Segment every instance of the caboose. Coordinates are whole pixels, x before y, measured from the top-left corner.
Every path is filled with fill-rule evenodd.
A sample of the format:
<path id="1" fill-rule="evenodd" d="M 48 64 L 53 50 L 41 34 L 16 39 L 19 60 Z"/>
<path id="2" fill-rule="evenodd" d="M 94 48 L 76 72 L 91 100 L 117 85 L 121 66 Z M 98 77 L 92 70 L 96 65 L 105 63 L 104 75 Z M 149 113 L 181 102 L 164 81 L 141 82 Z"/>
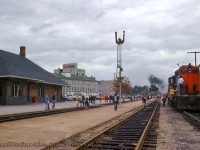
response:
<path id="1" fill-rule="evenodd" d="M 169 84 L 169 89 L 172 85 L 177 91 L 177 85 L 179 77 L 182 76 L 182 77 L 184 81 L 183 88 L 180 93 L 180 95 L 176 93 L 174 98 L 172 102 L 173 106 L 174 106 L 178 109 L 192 109 L 197 110 L 195 109 L 200 109 L 200 76 L 199 67 L 195 66 L 194 66 L 189 63 L 188 65 L 184 65 L 179 67 L 179 69 L 175 71 L 175 75 L 169 78 L 168 80 Z"/>

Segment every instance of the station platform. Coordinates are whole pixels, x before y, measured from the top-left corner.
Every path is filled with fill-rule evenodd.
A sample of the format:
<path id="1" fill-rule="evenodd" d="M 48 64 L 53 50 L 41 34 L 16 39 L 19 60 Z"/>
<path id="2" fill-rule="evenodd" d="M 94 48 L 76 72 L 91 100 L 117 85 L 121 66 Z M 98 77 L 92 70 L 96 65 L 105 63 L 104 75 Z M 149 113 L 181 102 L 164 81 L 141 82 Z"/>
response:
<path id="1" fill-rule="evenodd" d="M 35 103 L 37 104 L 20 105 L 3 105 L 1 106 L 0 104 L 0 116 L 3 115 L 13 114 L 29 112 L 41 111 L 45 110 L 46 104 L 44 103 Z M 55 110 L 56 109 L 71 108 L 76 107 L 76 106 L 78 102 L 76 101 L 66 101 L 64 102 L 56 102 L 55 106 Z M 99 100 L 97 100 L 96 99 L 95 104 L 90 103 L 90 106 L 94 106 L 104 104 L 108 104 L 109 102 L 110 101 L 106 102 L 103 100 L 102 99 L 101 104 Z M 54 104 L 50 103 L 50 110 L 52 109 L 52 105 Z M 81 105 L 77 106 L 80 107 L 80 106 Z"/>
<path id="2" fill-rule="evenodd" d="M 80 111 L 74 111 L 70 112 L 44 116 L 27 119 L 25 119 L 0 123 L 0 150 L 39 150 L 47 146 L 58 142 L 71 136 L 84 131 L 105 122 L 118 116 L 134 109 L 139 106 L 143 106 L 141 101 L 133 101 L 132 103 L 130 102 L 123 103 L 115 112 L 113 105 L 105 105 L 102 107 Z M 56 103 L 56 108 L 60 107 L 75 107 L 77 103 L 75 102 L 63 102 L 61 103 Z M 24 106 L 4 106 L 7 108 L 26 108 L 26 109 L 30 108 L 34 110 L 28 105 Z M 45 107 L 45 104 L 36 104 L 31 107 L 39 107 L 43 111 Z M 98 99 L 95 105 L 99 105 Z M 104 99 L 101 104 L 105 104 Z M 68 148 L 61 148 L 62 149 L 66 149 Z"/>

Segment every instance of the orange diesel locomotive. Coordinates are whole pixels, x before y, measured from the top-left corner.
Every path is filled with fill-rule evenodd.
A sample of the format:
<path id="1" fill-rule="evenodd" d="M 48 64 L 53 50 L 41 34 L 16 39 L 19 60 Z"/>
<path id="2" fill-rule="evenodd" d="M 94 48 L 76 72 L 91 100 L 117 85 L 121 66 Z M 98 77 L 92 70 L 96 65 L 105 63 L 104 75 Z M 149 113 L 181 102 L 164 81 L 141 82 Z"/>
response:
<path id="1" fill-rule="evenodd" d="M 180 93 L 180 95 L 176 93 L 174 97 L 171 101 L 172 105 L 176 107 L 178 109 L 200 109 L 200 76 L 199 67 L 195 66 L 193 66 L 190 64 L 186 65 L 184 65 L 179 67 L 179 69 L 175 71 L 175 75 L 171 77 L 170 76 L 168 80 L 169 84 L 169 90 L 172 86 L 177 92 L 177 85 L 179 77 L 182 76 L 182 77 L 184 81 L 183 88 Z"/>

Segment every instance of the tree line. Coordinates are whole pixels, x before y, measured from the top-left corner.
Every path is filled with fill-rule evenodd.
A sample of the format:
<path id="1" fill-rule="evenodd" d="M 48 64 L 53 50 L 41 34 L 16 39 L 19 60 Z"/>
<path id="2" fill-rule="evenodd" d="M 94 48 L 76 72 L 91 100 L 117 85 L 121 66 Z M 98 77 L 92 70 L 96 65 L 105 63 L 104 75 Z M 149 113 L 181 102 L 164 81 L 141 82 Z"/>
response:
<path id="1" fill-rule="evenodd" d="M 122 95 L 148 95 L 150 93 L 154 93 L 161 94 L 162 91 L 165 86 L 164 82 L 165 81 L 159 78 L 154 75 L 150 75 L 148 78 L 148 80 L 150 84 L 150 86 L 145 85 L 143 86 L 136 85 L 132 87 L 132 83 L 130 82 L 128 77 L 123 77 L 115 79 L 113 83 L 113 90 L 115 93 L 119 93 L 120 83 L 121 82 Z"/>

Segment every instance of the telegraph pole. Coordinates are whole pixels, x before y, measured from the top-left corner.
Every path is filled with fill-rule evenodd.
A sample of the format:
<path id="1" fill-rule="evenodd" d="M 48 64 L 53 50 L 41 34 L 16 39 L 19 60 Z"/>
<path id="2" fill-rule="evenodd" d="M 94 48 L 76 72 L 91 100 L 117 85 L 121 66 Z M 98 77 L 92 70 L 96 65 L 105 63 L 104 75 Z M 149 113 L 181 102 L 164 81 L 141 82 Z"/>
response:
<path id="1" fill-rule="evenodd" d="M 186 52 L 189 53 L 194 53 L 195 55 L 195 67 L 196 65 L 196 54 L 199 53 L 200 53 L 200 52 L 195 51 L 193 52 Z"/>
<path id="2" fill-rule="evenodd" d="M 124 43 L 125 39 L 125 31 L 123 31 L 123 39 L 119 38 L 118 40 L 117 37 L 117 32 L 115 32 L 115 39 L 117 46 L 117 72 L 119 68 L 119 77 L 118 77 L 120 82 L 119 85 L 119 93 L 120 105 L 121 103 L 121 93 L 122 95 L 121 90 L 122 81 L 121 72 L 123 71 L 122 64 L 122 44 Z M 117 73 L 116 71 L 116 75 L 117 77 Z"/>

